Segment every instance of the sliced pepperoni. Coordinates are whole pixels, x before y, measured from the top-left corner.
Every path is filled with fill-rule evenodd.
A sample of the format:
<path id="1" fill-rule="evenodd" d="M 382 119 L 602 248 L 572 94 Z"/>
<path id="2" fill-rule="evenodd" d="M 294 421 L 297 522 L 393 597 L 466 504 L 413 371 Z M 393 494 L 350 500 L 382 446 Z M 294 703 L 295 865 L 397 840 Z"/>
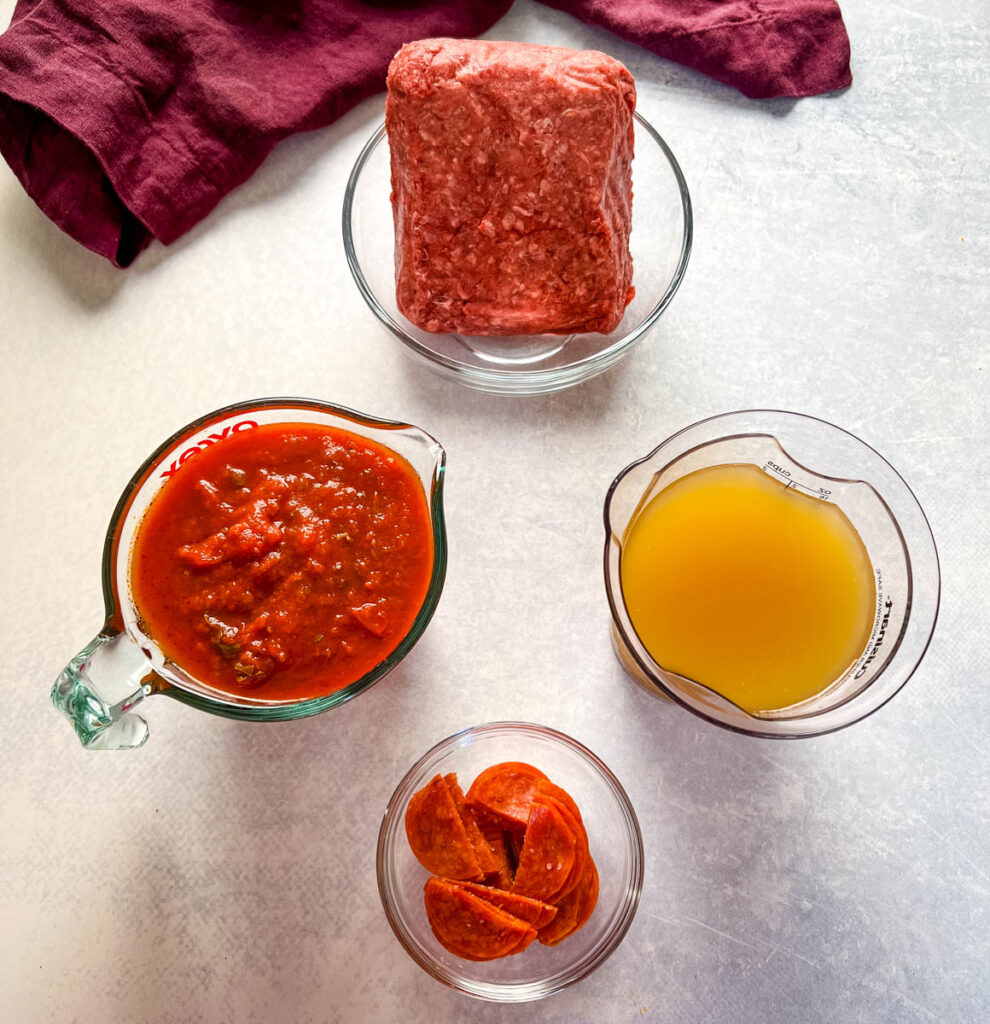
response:
<path id="1" fill-rule="evenodd" d="M 476 854 L 447 785 L 439 773 L 425 786 L 411 797 L 405 813 L 406 834 L 413 853 L 427 871 L 450 878 L 480 881 L 484 876 Z"/>
<path id="2" fill-rule="evenodd" d="M 511 832 L 505 831 L 505 835 L 509 853 L 517 868 L 523 845 L 523 832 Z"/>
<path id="3" fill-rule="evenodd" d="M 525 922 L 479 898 L 450 880 L 430 877 L 424 888 L 424 902 L 429 923 L 437 940 L 450 952 L 462 958 L 478 961 L 490 960 L 522 951 L 536 937 L 537 931 Z"/>
<path id="4" fill-rule="evenodd" d="M 539 941 L 546 946 L 554 946 L 583 927 L 593 912 L 597 903 L 599 891 L 599 876 L 593 859 L 589 856 L 585 870 L 578 884 L 572 892 L 558 903 L 556 917 L 539 931 Z"/>
<path id="5" fill-rule="evenodd" d="M 499 863 L 480 829 L 459 785 L 456 773 L 448 773 L 444 778 L 458 813 L 478 860 L 482 873 L 486 876 L 498 871 Z"/>
<path id="6" fill-rule="evenodd" d="M 592 914 L 598 901 L 599 877 L 588 847 L 588 837 L 579 808 L 569 793 L 533 766 L 520 762 L 504 762 L 481 772 L 465 796 L 454 773 L 435 777 L 408 801 L 405 824 L 410 845 L 421 864 L 434 874 L 423 891 L 429 923 L 439 942 L 452 954 L 467 960 L 490 960 L 523 952 L 535 939 L 552 947 L 581 928 Z"/>
<path id="7" fill-rule="evenodd" d="M 466 799 L 471 806 L 508 829 L 522 832 L 527 828 L 530 804 L 538 782 L 547 778 L 539 769 L 523 762 L 505 762 L 490 767 L 480 774 L 469 789 Z"/>
<path id="8" fill-rule="evenodd" d="M 520 940 L 519 944 L 510 951 L 509 955 L 516 955 L 524 951 L 528 948 L 531 943 L 538 938 L 538 930 L 532 927 L 530 932 Z"/>
<path id="9" fill-rule="evenodd" d="M 579 813 L 576 818 L 570 808 L 548 793 L 538 791 L 534 797 L 534 801 L 545 802 L 555 806 L 574 833 L 577 842 L 574 862 L 571 872 L 554 899 L 555 903 L 570 893 L 577 885 L 584 871 L 589 855 L 588 837 Z"/>
<path id="10" fill-rule="evenodd" d="M 511 888 L 514 876 L 515 857 L 510 858 L 510 853 L 506 841 L 506 835 L 500 826 L 494 825 L 489 825 L 482 828 L 482 834 L 487 843 L 496 863 L 496 867 L 494 871 L 486 875 L 485 884 L 502 890 L 507 890 Z"/>
<path id="11" fill-rule="evenodd" d="M 485 901 L 539 929 L 548 924 L 557 915 L 556 907 L 538 900 L 487 886 L 469 882 L 455 882 L 459 887 Z"/>
<path id="12" fill-rule="evenodd" d="M 547 779 L 538 781 L 536 791 L 553 797 L 565 805 L 575 819 L 583 825 L 582 817 L 577 804 L 571 796 L 566 790 Z"/>
<path id="13" fill-rule="evenodd" d="M 577 849 L 577 838 L 559 810 L 548 800 L 532 801 L 530 813 L 512 891 L 552 904 L 568 879 L 572 870 Z"/>

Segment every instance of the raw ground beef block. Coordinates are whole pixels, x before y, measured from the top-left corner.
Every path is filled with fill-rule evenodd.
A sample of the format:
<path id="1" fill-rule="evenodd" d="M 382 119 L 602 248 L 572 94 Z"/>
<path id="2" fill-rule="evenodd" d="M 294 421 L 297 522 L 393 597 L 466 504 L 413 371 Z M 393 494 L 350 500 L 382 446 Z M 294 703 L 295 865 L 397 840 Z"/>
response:
<path id="1" fill-rule="evenodd" d="M 397 300 L 401 313 L 426 332 L 499 335 L 613 331 L 633 294 L 629 245 L 635 85 L 625 66 L 603 53 L 512 42 L 430 39 L 402 46 L 389 68 L 386 122 L 391 154 Z"/>

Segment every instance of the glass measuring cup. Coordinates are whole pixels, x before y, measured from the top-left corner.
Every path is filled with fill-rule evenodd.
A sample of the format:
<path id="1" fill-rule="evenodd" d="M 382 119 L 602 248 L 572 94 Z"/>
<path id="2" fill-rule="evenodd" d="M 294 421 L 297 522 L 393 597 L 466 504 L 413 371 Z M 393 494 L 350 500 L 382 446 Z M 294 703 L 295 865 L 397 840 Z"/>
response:
<path id="1" fill-rule="evenodd" d="M 105 540 L 102 575 L 106 620 L 98 635 L 77 654 L 57 678 L 50 695 L 56 708 L 70 721 L 83 745 L 92 749 L 121 749 L 139 747 L 147 740 L 148 725 L 134 709 L 150 695 L 158 692 L 198 709 L 226 717 L 259 722 L 291 720 L 329 710 L 356 696 L 390 671 L 412 648 L 433 616 L 443 585 L 446 567 L 446 539 L 443 507 L 444 449 L 434 438 L 412 425 L 372 417 L 325 402 L 293 398 L 272 398 L 235 404 L 203 416 L 168 438 L 141 466 L 125 488 L 113 514 Z M 144 632 L 130 586 L 130 554 L 135 534 L 151 501 L 177 470 L 200 451 L 231 436 L 263 424 L 310 423 L 332 426 L 375 441 L 402 456 L 417 474 L 428 503 L 433 547 L 433 566 L 426 594 L 412 625 L 392 653 L 353 683 L 324 696 L 290 700 L 267 700 L 221 692 L 191 674 L 165 656 L 155 641 Z"/>
<path id="2" fill-rule="evenodd" d="M 673 700 L 710 722 L 740 732 L 761 737 L 794 738 L 823 734 L 846 726 L 876 711 L 902 687 L 922 659 L 933 633 L 939 605 L 940 579 L 937 552 L 928 522 L 913 493 L 893 467 L 863 441 L 827 422 L 802 414 L 772 410 L 754 410 L 729 413 L 704 420 L 674 434 L 648 455 L 625 468 L 612 483 L 605 500 L 605 582 L 612 618 L 612 637 L 617 656 L 628 674 L 653 694 Z M 753 464 L 784 484 L 839 507 L 855 528 L 868 551 L 876 585 L 876 609 L 870 637 L 862 654 L 842 675 L 809 700 L 778 710 L 749 713 L 716 692 L 659 664 L 642 643 L 630 619 L 622 594 L 621 560 L 624 538 L 650 500 L 679 478 L 702 468 L 733 463 Z"/>

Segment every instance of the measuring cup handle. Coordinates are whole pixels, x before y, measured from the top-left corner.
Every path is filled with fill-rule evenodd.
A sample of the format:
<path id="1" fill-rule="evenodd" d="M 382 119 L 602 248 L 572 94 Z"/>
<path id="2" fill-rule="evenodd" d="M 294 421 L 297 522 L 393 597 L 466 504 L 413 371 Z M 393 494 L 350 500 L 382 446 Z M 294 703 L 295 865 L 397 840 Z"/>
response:
<path id="1" fill-rule="evenodd" d="M 142 746 L 148 737 L 148 723 L 132 710 L 152 692 L 150 664 L 138 645 L 126 634 L 106 626 L 61 672 L 51 690 L 51 698 L 56 708 L 68 719 L 84 747 L 91 749 L 130 749 Z"/>

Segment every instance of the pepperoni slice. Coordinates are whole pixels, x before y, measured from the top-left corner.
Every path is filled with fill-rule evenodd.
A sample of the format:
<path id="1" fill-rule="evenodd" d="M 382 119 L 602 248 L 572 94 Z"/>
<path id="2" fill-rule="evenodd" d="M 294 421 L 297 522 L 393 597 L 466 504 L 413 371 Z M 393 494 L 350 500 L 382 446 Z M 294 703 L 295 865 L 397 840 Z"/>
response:
<path id="1" fill-rule="evenodd" d="M 507 832 L 504 833 L 508 846 L 508 850 L 511 857 L 517 868 L 523 845 L 523 832 Z"/>
<path id="2" fill-rule="evenodd" d="M 521 953 L 536 939 L 552 947 L 581 928 L 592 914 L 598 902 L 599 875 L 589 851 L 588 837 L 579 808 L 569 793 L 549 780 L 539 769 L 521 762 L 504 762 L 484 770 L 464 795 L 455 773 L 437 775 L 411 798 L 406 810 L 405 826 L 410 845 L 419 862 L 433 874 L 424 887 L 424 906 L 435 937 L 451 953 L 466 960 L 485 961 Z"/>
<path id="3" fill-rule="evenodd" d="M 553 900 L 556 904 L 575 889 L 582 877 L 589 857 L 588 837 L 578 811 L 576 818 L 570 808 L 548 792 L 538 790 L 534 798 L 534 802 L 547 803 L 555 807 L 575 835 L 576 843 L 574 862 L 570 873 Z M 568 798 L 573 806 L 573 801 Z"/>
<path id="4" fill-rule="evenodd" d="M 521 940 L 519 944 L 510 951 L 509 955 L 515 955 L 524 951 L 525 951 L 534 940 L 538 938 L 538 930 L 531 927 L 531 931 Z"/>
<path id="5" fill-rule="evenodd" d="M 478 961 L 490 960 L 523 951 L 537 935 L 537 930 L 523 921 L 470 893 L 456 883 L 445 879 L 430 878 L 424 888 L 424 902 L 429 923 L 437 940 L 450 952 L 462 958 Z"/>
<path id="6" fill-rule="evenodd" d="M 528 822 L 530 806 L 538 782 L 547 778 L 539 769 L 523 762 L 505 762 L 489 767 L 477 777 L 467 793 L 467 801 L 471 805 L 508 830 L 525 831 Z"/>
<path id="7" fill-rule="evenodd" d="M 447 785 L 464 828 L 477 857 L 481 871 L 486 876 L 494 873 L 499 869 L 499 864 L 488 843 L 483 836 L 471 810 L 468 806 L 463 793 L 457 779 L 456 773 L 451 773 L 444 776 L 444 780 Z"/>
<path id="8" fill-rule="evenodd" d="M 509 851 L 507 847 L 505 834 L 501 827 L 494 825 L 488 825 L 481 830 L 496 863 L 496 867 L 494 871 L 486 875 L 485 884 L 501 890 L 510 890 L 513 881 L 515 860 L 510 860 Z"/>
<path id="9" fill-rule="evenodd" d="M 547 800 L 532 801 L 530 813 L 512 891 L 546 902 L 553 902 L 571 874 L 577 849 L 577 838 L 558 809 Z"/>
<path id="10" fill-rule="evenodd" d="M 564 804 L 574 818 L 583 825 L 582 817 L 577 804 L 566 790 L 550 781 L 549 779 L 539 780 L 536 787 L 536 791 L 553 797 Z"/>
<path id="11" fill-rule="evenodd" d="M 438 774 L 425 786 L 411 797 L 405 813 L 406 834 L 413 853 L 427 871 L 450 878 L 479 881 L 485 876 L 459 814 L 453 798 L 444 779 Z"/>
<path id="12" fill-rule="evenodd" d="M 485 901 L 539 929 L 550 923 L 557 913 L 555 906 L 514 893 L 500 890 L 470 882 L 454 882 L 457 886 Z"/>
<path id="13" fill-rule="evenodd" d="M 587 922 L 596 906 L 599 892 L 599 876 L 593 859 L 589 856 L 585 870 L 576 888 L 558 903 L 556 917 L 539 931 L 539 942 L 548 946 L 554 946 L 577 931 Z"/>

